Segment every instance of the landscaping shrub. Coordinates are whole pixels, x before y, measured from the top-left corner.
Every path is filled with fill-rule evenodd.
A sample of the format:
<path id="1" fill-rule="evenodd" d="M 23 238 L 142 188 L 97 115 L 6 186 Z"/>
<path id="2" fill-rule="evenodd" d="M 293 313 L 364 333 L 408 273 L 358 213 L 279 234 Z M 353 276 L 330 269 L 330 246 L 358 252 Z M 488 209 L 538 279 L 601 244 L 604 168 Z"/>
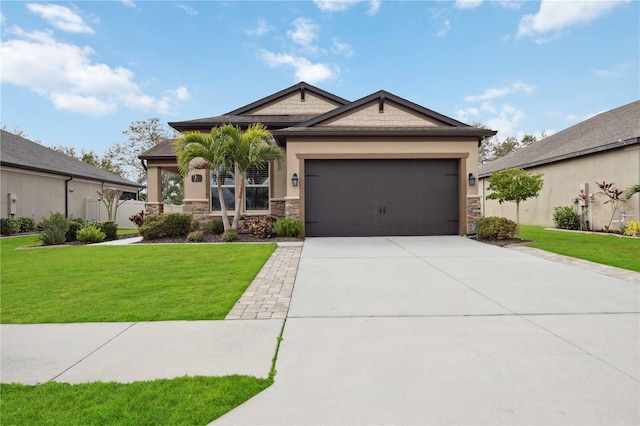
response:
<path id="1" fill-rule="evenodd" d="M 269 238 L 273 236 L 274 232 L 274 224 L 277 218 L 273 215 L 269 214 L 262 217 L 253 218 L 246 221 L 248 233 L 259 238 Z"/>
<path id="2" fill-rule="evenodd" d="M 38 238 L 45 245 L 52 245 L 63 244 L 66 240 L 66 234 L 69 228 L 69 222 L 63 214 L 59 213 L 51 213 L 49 218 L 43 218 L 41 224 L 42 232 Z"/>
<path id="3" fill-rule="evenodd" d="M 225 231 L 222 238 L 224 242 L 232 242 L 238 239 L 238 235 L 236 231 L 232 229 L 227 229 L 229 230 Z"/>
<path id="4" fill-rule="evenodd" d="M 623 234 L 627 236 L 640 236 L 640 222 L 635 222 L 632 218 L 624 229 Z"/>
<path id="5" fill-rule="evenodd" d="M 275 234 L 279 237 L 291 237 L 298 238 L 302 233 L 303 228 L 300 220 L 292 218 L 280 218 L 275 221 L 274 226 L 274 230 Z"/>
<path id="6" fill-rule="evenodd" d="M 503 217 L 487 217 L 479 219 L 476 223 L 476 231 L 478 238 L 485 239 L 495 239 L 499 240 L 515 238 L 517 231 L 517 226 L 515 222 Z"/>
<path id="7" fill-rule="evenodd" d="M 105 240 L 106 234 L 98 228 L 98 225 L 94 224 L 88 226 L 77 231 L 76 236 L 77 241 L 87 244 L 101 242 Z"/>
<path id="8" fill-rule="evenodd" d="M 152 220 L 147 223 L 147 221 L 145 218 L 145 224 L 139 228 L 139 234 L 145 239 L 150 240 L 162 238 L 166 236 L 165 228 L 162 222 L 154 220 Z"/>
<path id="9" fill-rule="evenodd" d="M 37 225 L 35 220 L 31 217 L 21 217 L 17 219 L 19 226 L 19 232 L 34 232 L 36 229 Z"/>
<path id="10" fill-rule="evenodd" d="M 192 220 L 191 223 L 190 230 L 193 231 L 191 232 L 200 230 L 202 226 L 201 222 L 197 220 Z"/>
<path id="11" fill-rule="evenodd" d="M 77 240 L 77 232 L 84 227 L 84 225 L 83 220 L 79 218 L 74 218 L 76 219 L 70 219 L 69 222 L 69 226 L 68 230 L 65 235 L 65 238 L 67 242 L 72 242 Z"/>
<path id="12" fill-rule="evenodd" d="M 129 219 L 131 221 L 139 228 L 144 224 L 145 218 L 145 212 L 144 210 L 131 216 Z"/>
<path id="13" fill-rule="evenodd" d="M 199 230 L 195 230 L 188 234 L 187 239 L 187 241 L 192 242 L 201 242 L 205 239 L 204 238 L 203 232 Z"/>
<path id="14" fill-rule="evenodd" d="M 581 226 L 581 215 L 577 212 L 570 206 L 558 206 L 554 207 L 553 220 L 556 228 L 563 229 L 578 230 Z"/>
<path id="15" fill-rule="evenodd" d="M 207 222 L 205 224 L 203 228 L 204 232 L 210 234 L 216 235 L 220 234 L 224 231 L 224 227 L 222 219 L 219 217 L 213 217 Z"/>
<path id="16" fill-rule="evenodd" d="M 19 231 L 19 224 L 15 219 L 11 218 L 2 218 L 0 222 L 0 231 L 1 235 L 11 235 Z"/>
<path id="17" fill-rule="evenodd" d="M 104 222 L 99 222 L 96 224 L 97 228 L 105 234 L 105 240 L 108 241 L 117 240 L 117 224 L 112 221 L 106 221 Z"/>
<path id="18" fill-rule="evenodd" d="M 171 237 L 186 236 L 190 233 L 192 215 L 183 213 L 165 213 L 167 214 L 155 215 L 147 215 L 144 220 L 144 224 L 139 230 L 140 235 L 147 239 L 156 239 L 166 237 Z"/>

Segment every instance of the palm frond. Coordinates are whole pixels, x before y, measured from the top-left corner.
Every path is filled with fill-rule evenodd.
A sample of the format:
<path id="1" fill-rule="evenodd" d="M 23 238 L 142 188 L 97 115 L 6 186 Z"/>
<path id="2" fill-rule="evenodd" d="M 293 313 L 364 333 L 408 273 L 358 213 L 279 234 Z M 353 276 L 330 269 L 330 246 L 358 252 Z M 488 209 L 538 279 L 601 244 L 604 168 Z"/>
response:
<path id="1" fill-rule="evenodd" d="M 631 185 L 631 186 L 627 188 L 625 193 L 626 199 L 630 199 L 634 194 L 639 193 L 640 193 L 640 184 L 634 184 L 636 185 Z"/>

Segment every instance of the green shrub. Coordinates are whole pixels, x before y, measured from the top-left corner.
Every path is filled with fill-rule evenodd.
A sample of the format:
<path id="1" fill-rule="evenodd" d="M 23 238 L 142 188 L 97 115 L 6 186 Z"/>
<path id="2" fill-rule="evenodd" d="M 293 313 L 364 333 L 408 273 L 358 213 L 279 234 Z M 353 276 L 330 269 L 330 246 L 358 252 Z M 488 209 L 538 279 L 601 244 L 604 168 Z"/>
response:
<path id="1" fill-rule="evenodd" d="M 4 236 L 15 234 L 13 233 L 19 232 L 19 224 L 15 219 L 11 218 L 2 218 L 0 222 L 0 228 L 1 235 L 6 235 Z"/>
<path id="2" fill-rule="evenodd" d="M 476 231 L 478 238 L 485 239 L 495 239 L 499 240 L 516 238 L 517 226 L 515 222 L 503 217 L 486 217 L 479 219 L 476 223 Z"/>
<path id="3" fill-rule="evenodd" d="M 204 225 L 203 229 L 205 233 L 216 235 L 222 234 L 223 231 L 224 233 L 224 227 L 222 219 L 219 217 L 213 217 Z"/>
<path id="4" fill-rule="evenodd" d="M 34 232 L 36 229 L 37 225 L 35 220 L 31 217 L 21 217 L 17 219 L 19 226 L 19 232 Z"/>
<path id="5" fill-rule="evenodd" d="M 296 238 L 301 236 L 303 228 L 302 224 L 299 219 L 289 218 L 283 218 L 281 219 L 277 219 L 274 224 L 274 228 L 275 234 L 279 237 L 292 237 Z"/>
<path id="6" fill-rule="evenodd" d="M 201 222 L 197 220 L 192 220 L 191 223 L 190 230 L 193 231 L 191 232 L 200 230 L 202 226 Z"/>
<path id="7" fill-rule="evenodd" d="M 117 224 L 112 221 L 106 221 L 104 222 L 99 222 L 96 224 L 97 228 L 105 234 L 105 240 L 108 241 L 117 240 Z"/>
<path id="8" fill-rule="evenodd" d="M 74 218 L 76 219 L 70 219 L 69 222 L 69 228 L 65 236 L 66 241 L 71 242 L 76 241 L 77 232 L 84 227 L 84 225 L 83 220 L 79 218 Z"/>
<path id="9" fill-rule="evenodd" d="M 154 220 L 147 222 L 145 218 L 145 224 L 139 228 L 139 233 L 144 239 L 148 240 L 152 240 L 162 238 L 166 236 L 165 228 L 162 222 Z"/>
<path id="10" fill-rule="evenodd" d="M 96 224 L 93 224 L 89 226 L 81 229 L 76 233 L 76 237 L 77 241 L 87 244 L 96 243 L 104 241 L 106 236 L 104 232 L 100 230 Z"/>
<path id="11" fill-rule="evenodd" d="M 201 242 L 204 240 L 204 236 L 202 231 L 196 230 L 188 234 L 187 239 L 187 241 L 194 242 Z"/>
<path id="12" fill-rule="evenodd" d="M 274 232 L 274 224 L 277 218 L 273 215 L 269 214 L 262 217 L 253 218 L 246 221 L 247 228 L 250 234 L 259 238 L 269 238 L 273 236 Z"/>
<path id="13" fill-rule="evenodd" d="M 563 229 L 578 230 L 581 226 L 581 215 L 577 212 L 570 206 L 559 206 L 555 207 L 554 206 L 553 219 L 556 228 Z"/>
<path id="14" fill-rule="evenodd" d="M 192 217 L 191 214 L 185 213 L 166 213 L 161 215 L 160 219 L 165 225 L 165 231 L 168 237 L 186 236 L 190 231 Z"/>
<path id="15" fill-rule="evenodd" d="M 228 230 L 224 232 L 222 239 L 225 242 L 232 242 L 237 240 L 238 236 L 237 232 L 236 231 L 232 229 L 228 229 Z"/>
<path id="16" fill-rule="evenodd" d="M 69 228 L 69 222 L 63 214 L 59 213 L 51 213 L 49 218 L 43 218 L 41 223 L 42 231 L 38 238 L 45 245 L 52 245 L 63 244 L 66 240 L 66 234 Z"/>
<path id="17" fill-rule="evenodd" d="M 143 216 L 143 225 L 149 223 L 154 222 L 159 220 L 160 216 L 161 215 L 153 214 L 148 214 Z"/>

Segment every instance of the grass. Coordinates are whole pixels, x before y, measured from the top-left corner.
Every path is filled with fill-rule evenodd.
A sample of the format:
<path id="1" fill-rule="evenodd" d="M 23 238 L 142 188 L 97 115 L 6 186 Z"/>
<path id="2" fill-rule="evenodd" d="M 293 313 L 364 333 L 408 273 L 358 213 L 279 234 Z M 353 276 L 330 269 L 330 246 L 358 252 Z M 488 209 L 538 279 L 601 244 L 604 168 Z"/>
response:
<path id="1" fill-rule="evenodd" d="M 197 425 L 205 425 L 249 399 L 272 384 L 273 378 L 263 379 L 245 376 L 227 376 L 223 377 L 185 377 L 124 384 L 99 382 L 73 385 L 53 382 L 35 386 L 15 384 L 0 384 L 0 422 L 3 426 L 14 425 Z"/>
<path id="2" fill-rule="evenodd" d="M 551 252 L 598 263 L 630 270 L 640 272 L 640 238 L 621 238 L 613 235 L 603 234 L 591 234 L 576 232 L 564 232 L 549 230 L 539 226 L 529 226 L 521 225 L 521 239 L 537 241 L 529 246 Z"/>
<path id="3" fill-rule="evenodd" d="M 123 228 L 125 229 L 118 228 L 117 233 L 119 235 L 125 235 L 134 234 L 138 234 L 138 228 Z"/>
<path id="4" fill-rule="evenodd" d="M 181 245 L 70 246 L 18 249 L 18 247 L 36 244 L 36 236 L 0 239 L 0 298 L 0 316 L 2 323 L 126 322 L 170 320 L 210 320 L 223 319 L 248 286 L 275 248 L 275 244 Z"/>

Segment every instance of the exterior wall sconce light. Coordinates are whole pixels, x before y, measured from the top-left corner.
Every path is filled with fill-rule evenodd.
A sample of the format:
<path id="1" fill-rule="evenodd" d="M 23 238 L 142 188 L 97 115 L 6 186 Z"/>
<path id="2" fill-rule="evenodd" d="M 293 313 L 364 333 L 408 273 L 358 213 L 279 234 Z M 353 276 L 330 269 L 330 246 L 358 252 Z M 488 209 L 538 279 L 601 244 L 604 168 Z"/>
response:
<path id="1" fill-rule="evenodd" d="M 293 173 L 292 178 L 292 183 L 293 187 L 298 187 L 299 181 L 298 175 L 297 173 Z"/>
<path id="2" fill-rule="evenodd" d="M 200 174 L 193 174 L 191 177 L 191 181 L 194 182 L 202 182 L 203 180 L 203 176 Z"/>
<path id="3" fill-rule="evenodd" d="M 469 186 L 475 186 L 476 184 L 476 177 L 472 174 L 474 173 L 470 173 L 469 172 L 468 177 Z"/>

